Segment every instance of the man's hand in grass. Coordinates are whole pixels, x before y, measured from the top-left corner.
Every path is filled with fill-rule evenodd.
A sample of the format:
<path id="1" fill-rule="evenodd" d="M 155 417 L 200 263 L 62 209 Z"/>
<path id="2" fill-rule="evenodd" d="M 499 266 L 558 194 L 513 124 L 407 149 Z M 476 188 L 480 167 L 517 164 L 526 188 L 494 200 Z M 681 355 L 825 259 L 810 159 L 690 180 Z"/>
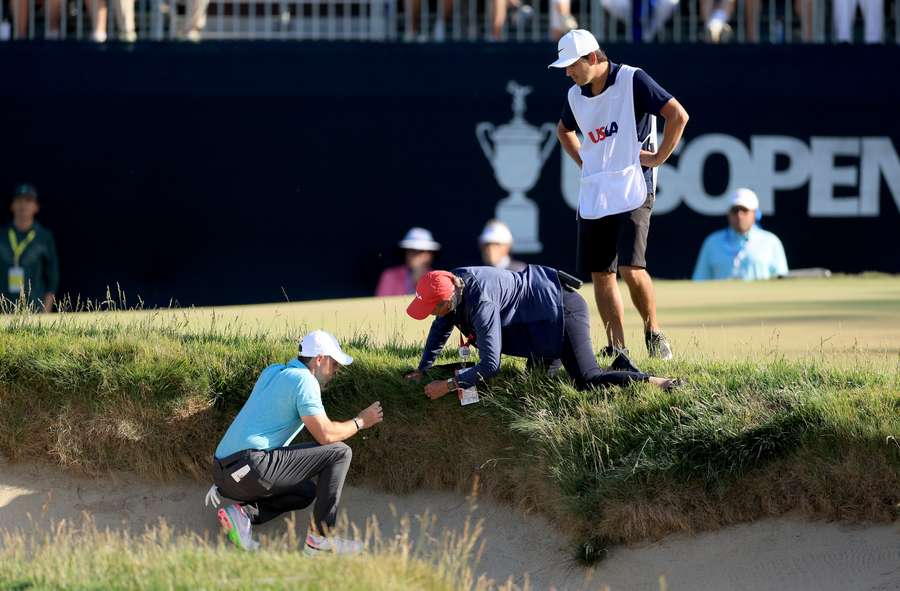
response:
<path id="1" fill-rule="evenodd" d="M 436 400 L 450 392 L 450 386 L 446 380 L 436 380 L 438 381 L 433 381 L 426 385 L 424 390 L 429 399 Z"/>
<path id="2" fill-rule="evenodd" d="M 380 402 L 377 401 L 359 413 L 357 417 L 361 422 L 360 428 L 365 429 L 369 428 L 383 421 L 383 411 Z"/>

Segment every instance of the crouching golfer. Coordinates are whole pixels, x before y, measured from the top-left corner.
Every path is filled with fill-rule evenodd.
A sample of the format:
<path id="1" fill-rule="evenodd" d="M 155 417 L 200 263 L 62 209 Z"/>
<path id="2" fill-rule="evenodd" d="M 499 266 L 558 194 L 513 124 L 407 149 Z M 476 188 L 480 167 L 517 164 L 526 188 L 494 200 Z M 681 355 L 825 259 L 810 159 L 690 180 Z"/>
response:
<path id="1" fill-rule="evenodd" d="M 342 442 L 363 429 L 369 428 L 384 420 L 380 402 L 375 402 L 350 421 L 334 422 L 329 419 L 322 404 L 320 389 L 329 382 L 341 366 L 352 364 L 352 358 L 343 352 L 333 336 L 323 331 L 313 331 L 302 339 L 298 358 L 287 363 L 272 365 L 263 370 L 246 402 L 228 429 L 216 450 L 213 465 L 213 481 L 223 495 L 240 502 L 218 510 L 219 521 L 233 543 L 245 549 L 256 549 L 257 543 L 251 538 L 251 524 L 262 524 L 285 512 L 302 509 L 315 502 L 313 520 L 306 538 L 305 554 L 313 554 L 322 551 L 352 554 L 361 550 L 361 544 L 332 535 L 342 490 L 352 456 L 351 449 Z M 289 445 L 305 425 L 317 443 Z"/>
<path id="2" fill-rule="evenodd" d="M 455 326 L 479 349 L 480 362 L 473 367 L 460 371 L 454 379 L 429 382 L 424 393 L 433 401 L 457 388 L 473 385 L 478 378 L 488 379 L 499 370 L 501 353 L 545 364 L 558 358 L 579 389 L 626 385 L 632 382 L 649 382 L 665 390 L 675 386 L 676 380 L 650 376 L 637 370 L 623 354 L 617 358 L 612 371 L 605 371 L 599 367 L 591 345 L 588 306 L 577 292 L 562 289 L 556 270 L 531 264 L 519 273 L 487 267 L 464 267 L 451 271 L 433 271 L 423 276 L 417 284 L 415 297 L 406 312 L 417 321 L 435 314 L 418 370 L 407 375 L 408 379 L 420 379 L 423 371 L 431 368 Z"/>

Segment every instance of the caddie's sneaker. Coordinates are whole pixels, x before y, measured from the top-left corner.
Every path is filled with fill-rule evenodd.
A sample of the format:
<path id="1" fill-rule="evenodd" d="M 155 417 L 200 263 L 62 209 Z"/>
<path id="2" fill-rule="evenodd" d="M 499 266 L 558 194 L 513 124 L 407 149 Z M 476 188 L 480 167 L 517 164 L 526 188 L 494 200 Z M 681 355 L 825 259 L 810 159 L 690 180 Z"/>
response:
<path id="1" fill-rule="evenodd" d="M 217 515 L 220 523 L 229 540 L 238 547 L 250 551 L 258 550 L 259 543 L 253 540 L 251 536 L 251 524 L 250 519 L 246 514 L 241 506 L 237 504 L 232 504 L 218 510 Z"/>
<path id="2" fill-rule="evenodd" d="M 346 539 L 335 536 L 330 537 L 318 536 L 312 534 L 308 534 L 306 540 L 304 552 L 307 556 L 315 556 L 323 553 L 332 552 L 336 554 L 351 555 L 360 553 L 364 545 L 360 542 Z"/>
<path id="3" fill-rule="evenodd" d="M 648 353 L 651 358 L 656 358 L 670 361 L 673 357 L 673 353 L 665 335 L 662 332 L 650 331 L 645 332 L 645 341 Z"/>

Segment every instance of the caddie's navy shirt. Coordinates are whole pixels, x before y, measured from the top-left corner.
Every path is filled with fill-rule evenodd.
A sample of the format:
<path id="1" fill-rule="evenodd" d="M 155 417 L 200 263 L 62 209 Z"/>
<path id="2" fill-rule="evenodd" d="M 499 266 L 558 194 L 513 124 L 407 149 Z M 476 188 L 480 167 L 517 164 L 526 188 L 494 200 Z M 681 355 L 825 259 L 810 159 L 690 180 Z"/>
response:
<path id="1" fill-rule="evenodd" d="M 474 385 L 477 377 L 487 379 L 499 370 L 501 354 L 540 359 L 557 359 L 561 352 L 564 325 L 561 287 L 556 269 L 530 264 L 523 271 L 515 272 L 489 267 L 464 267 L 451 270 L 453 274 L 461 278 L 464 283 L 461 302 L 457 310 L 433 321 L 428 336 L 419 369 L 430 369 L 456 326 L 467 338 L 474 335 L 480 358 L 478 365 L 459 372 L 458 381 L 462 386 Z"/>
<path id="2" fill-rule="evenodd" d="M 643 70 L 637 68 L 633 80 L 633 98 L 638 139 L 646 138 L 650 132 L 650 115 L 660 115 L 661 108 L 673 97 Z M 561 116 L 562 125 L 569 131 L 580 131 L 568 100 L 566 100 Z M 609 61 L 610 68 L 603 91 L 615 83 L 621 65 Z M 647 185 L 651 193 L 653 188 L 652 175 L 652 168 L 642 167 Z M 589 97 L 594 96 L 589 83 L 581 87 L 581 95 Z M 648 145 L 645 141 L 644 149 L 648 149 Z"/>

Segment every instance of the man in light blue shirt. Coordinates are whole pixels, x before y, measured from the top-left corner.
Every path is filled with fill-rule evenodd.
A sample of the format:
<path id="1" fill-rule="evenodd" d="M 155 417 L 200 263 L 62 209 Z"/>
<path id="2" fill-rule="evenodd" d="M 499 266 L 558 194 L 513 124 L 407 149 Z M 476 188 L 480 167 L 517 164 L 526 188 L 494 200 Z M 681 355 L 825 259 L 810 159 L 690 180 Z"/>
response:
<path id="1" fill-rule="evenodd" d="M 343 442 L 362 429 L 371 427 L 384 420 L 380 402 L 375 402 L 350 421 L 334 422 L 328 418 L 321 400 L 321 388 L 328 384 L 340 367 L 352 363 L 352 358 L 343 352 L 333 336 L 323 331 L 313 331 L 301 340 L 299 357 L 284 364 L 272 365 L 263 370 L 246 402 L 230 426 L 216 449 L 213 465 L 214 487 L 206 499 L 218 504 L 217 492 L 240 502 L 219 509 L 218 518 L 230 540 L 244 549 L 255 549 L 257 545 L 250 535 L 251 524 L 264 523 L 286 512 L 305 508 L 315 501 L 314 518 L 306 539 L 306 554 L 314 554 L 321 551 L 352 553 L 360 550 L 361 544 L 332 535 L 343 485 L 352 457 L 351 449 Z M 314 443 L 290 445 L 304 426 L 315 439 Z"/>
<path id="2" fill-rule="evenodd" d="M 731 207 L 728 213 L 729 227 L 712 233 L 704 242 L 697 260 L 693 274 L 693 280 L 733 279 L 754 280 L 788 275 L 788 267 L 783 246 L 778 237 L 755 224 L 759 218 L 759 203 L 756 194 L 749 189 L 741 188 L 736 190 L 731 199 Z"/>

